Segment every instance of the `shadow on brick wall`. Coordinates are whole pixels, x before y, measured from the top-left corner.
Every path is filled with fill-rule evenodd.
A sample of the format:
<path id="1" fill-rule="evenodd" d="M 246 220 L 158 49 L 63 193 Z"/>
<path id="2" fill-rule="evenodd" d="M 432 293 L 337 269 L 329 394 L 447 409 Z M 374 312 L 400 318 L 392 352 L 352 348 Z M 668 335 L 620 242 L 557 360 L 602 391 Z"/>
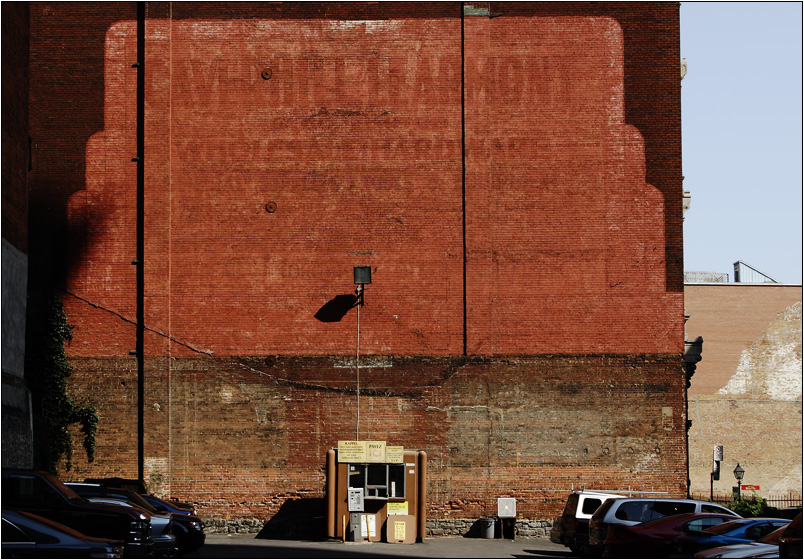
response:
<path id="1" fill-rule="evenodd" d="M 293 499 L 285 501 L 278 512 L 269 520 L 265 524 L 263 528 L 255 538 L 262 539 L 309 540 L 322 540 L 326 538 L 326 527 L 325 523 L 326 503 L 324 498 L 307 498 L 305 499 Z"/>
<path id="2" fill-rule="evenodd" d="M 314 317 L 321 322 L 338 322 L 357 304 L 357 296 L 354 294 L 341 294 L 336 296 L 325 304 L 315 313 Z"/>

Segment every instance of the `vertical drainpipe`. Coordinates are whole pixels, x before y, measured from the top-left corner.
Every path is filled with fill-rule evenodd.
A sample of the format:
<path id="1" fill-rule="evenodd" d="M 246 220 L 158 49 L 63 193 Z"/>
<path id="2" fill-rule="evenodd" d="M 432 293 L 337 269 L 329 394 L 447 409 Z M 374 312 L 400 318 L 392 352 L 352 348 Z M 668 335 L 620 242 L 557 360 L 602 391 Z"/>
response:
<path id="1" fill-rule="evenodd" d="M 463 253 L 463 355 L 466 356 L 468 351 L 468 321 L 467 282 L 467 242 L 466 219 L 466 136 L 465 81 L 465 40 L 464 17 L 464 3 L 460 2 L 461 44 L 461 114 L 462 152 L 461 156 L 462 160 L 462 231 Z"/>
<path id="2" fill-rule="evenodd" d="M 145 2 L 137 2 L 137 114 L 136 118 L 137 152 L 136 158 L 137 166 L 137 194 L 136 243 L 137 247 L 136 268 L 136 343 L 138 391 L 138 480 L 144 484 L 144 150 L 145 98 L 144 75 L 145 51 Z"/>

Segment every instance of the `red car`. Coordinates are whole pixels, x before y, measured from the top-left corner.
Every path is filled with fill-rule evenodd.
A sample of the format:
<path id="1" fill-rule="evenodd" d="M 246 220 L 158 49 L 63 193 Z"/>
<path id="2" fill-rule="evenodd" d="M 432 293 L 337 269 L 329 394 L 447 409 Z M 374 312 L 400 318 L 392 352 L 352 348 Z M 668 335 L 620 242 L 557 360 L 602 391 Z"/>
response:
<path id="1" fill-rule="evenodd" d="M 686 513 L 665 517 L 637 525 L 611 525 L 604 546 L 603 556 L 613 558 L 636 557 L 643 558 L 668 556 L 672 551 L 673 540 L 678 536 L 712 527 L 740 517 L 731 515 L 707 513 Z"/>

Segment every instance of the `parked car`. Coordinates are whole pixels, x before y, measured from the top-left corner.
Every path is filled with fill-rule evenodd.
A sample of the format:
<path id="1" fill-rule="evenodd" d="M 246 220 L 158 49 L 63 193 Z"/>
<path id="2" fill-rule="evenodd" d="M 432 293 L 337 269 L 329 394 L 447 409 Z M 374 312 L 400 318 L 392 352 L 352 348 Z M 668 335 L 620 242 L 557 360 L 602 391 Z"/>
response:
<path id="1" fill-rule="evenodd" d="M 156 508 L 138 493 L 130 490 L 111 488 L 99 484 L 77 483 L 68 483 L 68 486 L 81 496 L 89 499 L 93 498 L 107 498 L 127 501 L 132 503 L 152 515 L 168 514 L 172 515 L 172 529 L 177 541 L 178 548 L 181 553 L 195 550 L 205 543 L 205 531 L 204 526 L 200 519 L 191 515 L 173 515 L 167 511 Z"/>
<path id="2" fill-rule="evenodd" d="M 130 490 L 139 494 L 158 509 L 164 509 L 173 513 L 189 514 L 193 516 L 198 516 L 195 507 L 191 504 L 159 498 L 153 495 L 148 493 L 143 483 L 136 479 L 128 479 L 116 477 L 108 477 L 106 478 L 85 478 L 84 483 L 98 484 L 110 488 L 116 488 Z"/>
<path id="3" fill-rule="evenodd" d="M 172 514 L 168 514 L 150 513 L 151 519 L 153 547 L 153 556 L 157 558 L 171 558 L 179 554 L 180 550 L 177 539 L 173 532 L 173 519 Z M 125 500 L 113 498 L 90 497 L 86 498 L 91 502 L 96 503 L 114 504 L 127 507 L 131 507 L 139 511 L 144 510 L 131 502 Z"/>
<path id="4" fill-rule="evenodd" d="M 789 524 L 781 534 L 779 540 L 779 554 L 780 558 L 802 558 L 802 514 L 800 513 Z"/>
<path id="5" fill-rule="evenodd" d="M 96 497 L 91 495 L 84 495 L 83 497 L 94 503 L 102 503 L 111 504 L 134 508 L 136 510 L 142 512 L 147 512 L 151 518 L 151 536 L 154 544 L 152 549 L 154 557 L 163 558 L 169 558 L 177 555 L 179 551 L 177 540 L 173 533 L 173 519 L 172 514 L 160 514 L 159 512 L 146 510 L 135 503 L 121 498 Z M 98 486 L 72 483 L 65 483 L 67 487 L 76 492 L 77 494 L 82 495 L 83 486 Z"/>
<path id="6" fill-rule="evenodd" d="M 3 468 L 2 473 L 2 504 L 4 508 L 23 510 L 69 527 L 87 536 L 125 541 L 125 556 L 147 557 L 152 555 L 153 541 L 151 537 L 150 514 L 117 505 L 92 503 L 78 495 L 49 473 L 34 470 Z"/>
<path id="7" fill-rule="evenodd" d="M 550 534 L 550 541 L 569 547 L 574 554 L 583 554 L 589 546 L 589 521 L 593 514 L 607 498 L 625 497 L 621 495 L 583 490 L 585 491 L 572 491 L 568 497 L 561 515 L 555 518 Z"/>
<path id="8" fill-rule="evenodd" d="M 692 556 L 697 552 L 712 548 L 734 544 L 742 544 L 756 541 L 790 522 L 789 520 L 780 518 L 745 518 L 727 522 L 698 532 L 680 536 L 675 539 L 674 544 L 675 552 L 682 555 Z"/>
<path id="9" fill-rule="evenodd" d="M 739 544 L 722 546 L 701 551 L 694 555 L 695 558 L 743 558 L 766 557 L 778 557 L 779 551 L 779 540 L 787 525 L 776 530 L 754 542 Z"/>
<path id="10" fill-rule="evenodd" d="M 664 517 L 685 513 L 713 513 L 741 517 L 735 512 L 713 503 L 687 499 L 659 498 L 608 498 L 592 516 L 589 526 L 589 538 L 590 546 L 601 552 L 607 537 L 610 525 L 636 525 Z"/>
<path id="11" fill-rule="evenodd" d="M 794 520 L 802 511 L 802 507 L 787 507 L 773 511 L 774 516 L 791 520 Z"/>
<path id="12" fill-rule="evenodd" d="M 108 477 L 104 478 L 87 478 L 82 482 L 93 484 L 97 484 L 108 487 L 130 490 L 140 494 L 148 493 L 145 486 L 140 480 L 134 479 L 129 479 L 117 477 Z"/>
<path id="13" fill-rule="evenodd" d="M 143 498 L 156 508 L 160 510 L 164 510 L 183 515 L 197 516 L 197 513 L 193 505 L 185 503 L 159 498 L 151 494 L 140 494 Z"/>
<path id="14" fill-rule="evenodd" d="M 735 515 L 708 513 L 686 513 L 668 516 L 644 523 L 635 525 L 623 525 L 613 524 L 609 526 L 608 534 L 604 544 L 603 556 L 616 558 L 633 557 L 643 558 L 648 557 L 656 558 L 665 556 L 672 552 L 675 538 L 682 535 L 700 531 L 734 519 L 740 519 Z"/>
<path id="15" fill-rule="evenodd" d="M 45 518 L 26 512 L 7 509 L 2 509 L 2 558 L 122 558 L 125 547 L 124 541 L 89 537 L 68 527 Z"/>

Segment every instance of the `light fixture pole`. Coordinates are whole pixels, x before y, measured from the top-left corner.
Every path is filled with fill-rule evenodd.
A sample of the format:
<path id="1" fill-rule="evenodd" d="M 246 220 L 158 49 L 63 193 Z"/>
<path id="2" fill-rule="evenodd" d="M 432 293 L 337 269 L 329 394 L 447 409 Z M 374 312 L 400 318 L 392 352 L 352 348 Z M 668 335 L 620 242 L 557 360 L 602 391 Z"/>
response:
<path id="1" fill-rule="evenodd" d="M 360 387 L 359 364 L 360 325 L 360 309 L 364 304 L 364 286 L 371 283 L 371 267 L 367 266 L 354 266 L 354 282 L 357 286 L 356 290 L 357 324 L 356 349 L 356 359 L 355 363 L 356 375 L 356 429 L 355 440 L 359 442 L 360 404 Z"/>
<path id="2" fill-rule="evenodd" d="M 745 474 L 745 470 L 737 462 L 737 465 L 733 472 L 734 475 L 737 481 L 737 500 L 741 500 L 741 482 Z"/>

